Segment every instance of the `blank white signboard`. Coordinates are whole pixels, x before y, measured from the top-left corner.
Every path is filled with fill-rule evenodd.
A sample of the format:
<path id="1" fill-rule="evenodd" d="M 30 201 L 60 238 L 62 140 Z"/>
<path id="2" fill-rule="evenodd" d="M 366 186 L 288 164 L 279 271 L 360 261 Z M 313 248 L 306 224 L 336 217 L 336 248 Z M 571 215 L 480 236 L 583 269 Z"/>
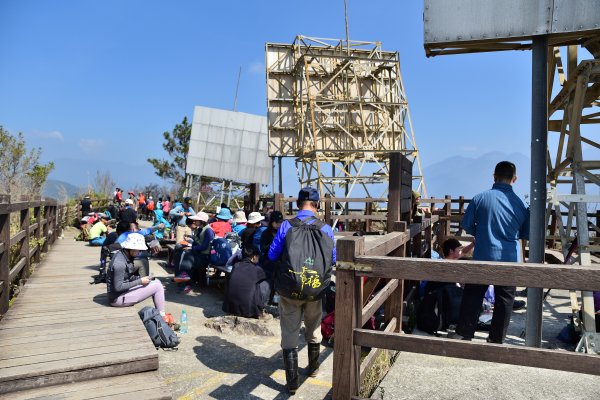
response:
<path id="1" fill-rule="evenodd" d="M 269 184 L 272 164 L 267 152 L 268 144 L 267 121 L 266 117 L 256 115 L 211 108 L 195 106 L 190 142 L 186 168 L 186 173 L 201 176 L 206 176 L 239 182 Z"/>

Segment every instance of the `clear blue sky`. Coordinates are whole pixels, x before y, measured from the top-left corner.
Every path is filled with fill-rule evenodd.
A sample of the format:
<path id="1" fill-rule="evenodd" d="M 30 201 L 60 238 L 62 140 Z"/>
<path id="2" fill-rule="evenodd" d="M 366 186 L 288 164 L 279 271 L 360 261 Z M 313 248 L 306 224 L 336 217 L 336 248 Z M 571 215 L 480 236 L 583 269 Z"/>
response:
<path id="1" fill-rule="evenodd" d="M 191 118 L 194 105 L 232 109 L 238 68 L 243 67 L 238 104 L 239 111 L 266 115 L 264 56 L 264 42 L 290 43 L 296 35 L 340 38 L 344 36 L 343 1 L 282 1 L 270 0 L 210 2 L 206 1 L 106 0 L 99 1 L 31 0 L 1 0 L 0 9 L 0 124 L 12 132 L 23 132 L 30 144 L 43 147 L 45 160 L 64 157 L 127 161 L 143 165 L 147 157 L 163 157 L 162 132 L 170 129 L 186 115 Z M 530 130 L 530 52 L 511 52 L 426 58 L 423 46 L 422 1 L 367 1 L 349 0 L 350 39 L 382 42 L 384 50 L 400 51 L 402 71 L 417 141 L 425 166 L 452 155 L 474 156 L 490 151 L 529 153 Z"/>

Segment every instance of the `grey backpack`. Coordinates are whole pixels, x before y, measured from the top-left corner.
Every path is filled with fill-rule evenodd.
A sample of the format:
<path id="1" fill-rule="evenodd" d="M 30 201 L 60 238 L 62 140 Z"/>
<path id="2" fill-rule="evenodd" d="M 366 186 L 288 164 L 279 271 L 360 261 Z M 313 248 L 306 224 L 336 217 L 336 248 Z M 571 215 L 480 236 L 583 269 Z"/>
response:
<path id="1" fill-rule="evenodd" d="M 155 347 L 166 348 L 175 348 L 180 344 L 180 339 L 164 320 L 157 309 L 149 306 L 145 306 L 138 313 L 143 322 L 146 329 Z"/>
<path id="2" fill-rule="evenodd" d="M 275 288 L 280 295 L 294 299 L 310 301 L 320 299 L 331 280 L 332 264 L 333 241 L 321 228 L 326 224 L 314 217 L 309 217 L 303 221 L 297 218 L 289 220 L 291 227 L 286 233 L 284 250 L 282 254 L 281 261 L 275 276 Z"/>

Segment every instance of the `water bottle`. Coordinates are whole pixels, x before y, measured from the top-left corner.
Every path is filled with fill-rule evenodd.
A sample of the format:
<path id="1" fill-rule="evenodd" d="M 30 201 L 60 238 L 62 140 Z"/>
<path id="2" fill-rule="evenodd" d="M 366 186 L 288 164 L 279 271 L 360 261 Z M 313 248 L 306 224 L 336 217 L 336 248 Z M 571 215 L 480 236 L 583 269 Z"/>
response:
<path id="1" fill-rule="evenodd" d="M 180 321 L 180 328 L 179 333 L 182 334 L 187 334 L 188 332 L 188 323 L 187 314 L 185 310 L 182 310 Z"/>

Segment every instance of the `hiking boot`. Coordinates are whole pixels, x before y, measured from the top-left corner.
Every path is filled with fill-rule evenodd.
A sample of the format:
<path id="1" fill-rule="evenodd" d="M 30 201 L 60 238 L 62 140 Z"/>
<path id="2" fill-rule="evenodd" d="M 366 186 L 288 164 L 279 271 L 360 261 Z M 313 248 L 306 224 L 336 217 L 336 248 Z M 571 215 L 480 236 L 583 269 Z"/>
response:
<path id="1" fill-rule="evenodd" d="M 308 358 L 309 362 L 308 367 L 308 377 L 314 377 L 318 374 L 318 370 L 320 366 L 319 358 L 320 352 L 320 344 L 316 343 L 308 343 Z"/>
<path id="2" fill-rule="evenodd" d="M 183 294 L 184 292 L 185 294 L 189 293 L 192 289 L 191 285 L 186 285 L 183 290 Z"/>
<path id="3" fill-rule="evenodd" d="M 283 357 L 285 370 L 286 380 L 286 387 L 291 394 L 295 394 L 296 390 L 297 390 L 299 385 L 298 380 L 298 353 L 297 349 L 283 349 Z"/>
<path id="4" fill-rule="evenodd" d="M 186 272 L 181 272 L 179 275 L 175 276 L 174 281 L 174 282 L 179 283 L 183 283 L 188 282 L 192 279 L 191 278 Z"/>
<path id="5" fill-rule="evenodd" d="M 526 307 L 526 302 L 522 300 L 515 300 L 512 307 L 513 310 L 520 310 Z"/>

